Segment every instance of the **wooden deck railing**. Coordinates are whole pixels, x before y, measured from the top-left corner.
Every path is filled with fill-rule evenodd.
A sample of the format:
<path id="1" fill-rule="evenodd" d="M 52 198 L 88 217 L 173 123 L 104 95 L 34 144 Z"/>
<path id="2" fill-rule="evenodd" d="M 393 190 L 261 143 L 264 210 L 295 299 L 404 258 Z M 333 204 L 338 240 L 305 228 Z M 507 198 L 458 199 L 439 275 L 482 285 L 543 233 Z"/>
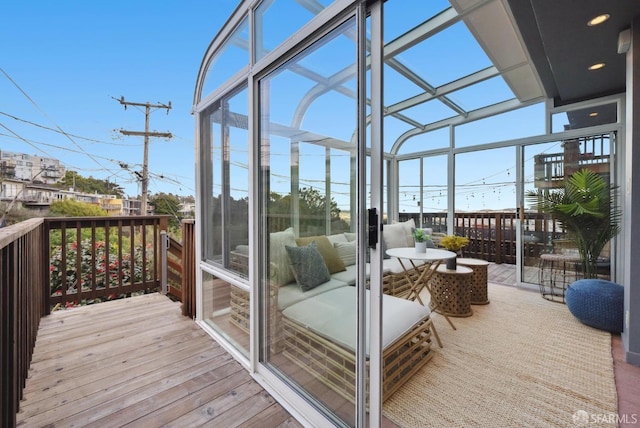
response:
<path id="1" fill-rule="evenodd" d="M 493 262 L 516 264 L 516 212 L 481 212 L 479 213 L 456 213 L 454 220 L 454 234 L 467 237 L 470 241 L 469 245 L 463 249 L 465 257 L 478 258 Z M 562 238 L 565 234 L 556 222 L 547 219 L 543 214 L 533 213 L 525 213 L 523 217 L 523 241 L 525 264 L 535 263 L 540 254 L 551 249 L 553 240 Z M 398 216 L 400 221 L 405 221 L 413 218 L 417 225 L 421 223 L 424 228 L 432 228 L 434 232 L 446 232 L 447 213 L 423 213 L 421 222 L 419 213 L 402 213 Z"/>
<path id="2" fill-rule="evenodd" d="M 182 221 L 182 243 L 168 236 L 168 244 L 165 248 L 167 252 L 166 256 L 167 268 L 167 277 L 168 293 L 175 297 L 182 302 L 182 314 L 191 318 L 195 318 L 195 268 L 196 264 L 195 255 L 195 221 L 191 219 Z"/>
<path id="3" fill-rule="evenodd" d="M 29 367 L 41 317 L 49 313 L 53 307 L 96 302 L 127 295 L 136 292 L 158 290 L 162 281 L 160 265 L 160 230 L 167 230 L 168 216 L 141 216 L 137 217 L 88 217 L 32 219 L 0 229 L 0 379 L 1 386 L 0 427 L 14 427 Z"/>
<path id="4" fill-rule="evenodd" d="M 43 245 L 47 251 L 51 250 L 50 258 L 51 263 L 46 272 L 45 282 L 50 286 L 50 306 L 98 302 L 128 295 L 132 293 L 159 290 L 161 283 L 160 254 L 160 232 L 167 229 L 168 216 L 124 216 L 120 217 L 86 217 L 44 218 L 45 232 Z"/>
<path id="5" fill-rule="evenodd" d="M 45 269 L 48 265 L 42 243 L 44 239 L 44 225 L 42 219 L 31 219 L 12 226 L 0 229 L 0 386 L 0 427 L 15 427 L 17 413 L 28 372 L 41 317 L 48 312 L 47 297 L 43 286 Z"/>

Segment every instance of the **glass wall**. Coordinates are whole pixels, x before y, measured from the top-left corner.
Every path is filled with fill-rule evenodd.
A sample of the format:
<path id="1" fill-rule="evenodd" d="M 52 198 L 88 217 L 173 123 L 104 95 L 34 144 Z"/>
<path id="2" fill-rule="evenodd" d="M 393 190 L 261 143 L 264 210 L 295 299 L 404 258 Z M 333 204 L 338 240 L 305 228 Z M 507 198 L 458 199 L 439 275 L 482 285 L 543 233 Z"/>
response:
<path id="1" fill-rule="evenodd" d="M 201 249 L 202 259 L 212 266 L 237 277 L 236 281 L 231 283 L 208 273 L 203 274 L 203 317 L 211 327 L 226 337 L 247 356 L 249 348 L 249 297 L 250 289 L 247 283 L 249 268 L 249 142 L 247 131 L 247 112 L 248 104 L 246 88 L 241 88 L 224 97 L 208 108 L 204 117 L 201 143 L 203 147 L 201 162 L 205 165 L 201 188 L 206 195 L 202 206 L 203 218 L 209 219 L 202 224 L 203 235 Z"/>
<path id="2" fill-rule="evenodd" d="M 581 169 L 588 169 L 601 175 L 610 186 L 612 182 L 612 160 L 613 134 L 607 133 L 525 146 L 523 150 L 523 162 L 524 210 L 522 225 L 523 237 L 522 242 L 523 252 L 522 275 L 523 281 L 540 285 L 547 292 L 553 292 L 550 287 L 557 288 L 560 293 L 572 281 L 581 277 L 582 273 L 579 264 L 579 255 L 577 247 L 568 237 L 559 221 L 553 221 L 550 215 L 538 212 L 531 207 L 539 199 L 528 197 L 531 193 L 542 197 L 564 189 L 566 179 Z M 598 263 L 598 275 L 606 280 L 611 277 L 611 246 L 607 244 L 600 255 Z M 553 257 L 548 257 L 541 263 L 542 254 L 553 254 Z"/>
<path id="3" fill-rule="evenodd" d="M 501 250 L 501 263 L 516 263 L 517 250 L 523 250 L 526 263 L 536 264 L 534 251 L 548 250 L 550 238 L 537 220 L 523 222 L 524 248 L 515 248 L 519 207 L 517 181 L 520 175 L 525 187 L 553 181 L 558 168 L 571 168 L 566 149 L 572 146 L 579 164 L 599 169 L 611 152 L 607 136 L 534 145 L 545 140 L 545 104 L 521 106 L 466 23 L 488 4 L 483 3 L 459 15 L 447 0 L 394 0 L 366 2 L 369 7 L 365 34 L 360 34 L 353 2 L 345 0 L 241 2 L 248 10 L 239 12 L 225 40 L 207 53 L 211 59 L 200 72 L 199 118 L 199 228 L 201 317 L 205 324 L 241 355 L 255 377 L 265 380 L 293 406 L 314 412 L 332 424 L 354 426 L 358 418 L 355 396 L 367 397 L 379 375 L 383 401 L 405 384 L 439 349 L 430 345 L 429 309 L 406 297 L 412 284 L 396 259 L 381 256 L 393 230 L 396 247 L 414 247 L 409 223 L 393 224 L 412 218 L 416 227 L 432 228 L 433 233 L 475 234 L 465 256 L 491 260 Z M 367 239 L 357 233 L 367 221 L 365 207 L 377 206 L 384 226 L 377 248 L 370 250 Z M 413 311 L 421 317 L 398 336 L 392 337 L 406 313 Z M 569 110 L 556 112 L 550 122 L 554 130 L 572 120 Z M 365 360 L 367 369 L 363 388 L 356 387 L 357 361 Z M 368 373 L 368 367 L 382 359 L 379 373 Z M 496 232 L 511 242 L 498 249 Z M 553 157 L 559 143 L 564 150 L 560 159 Z M 365 52 L 360 71 L 356 61 L 359 52 Z M 402 293 L 388 292 L 401 283 Z M 374 302 L 378 288 L 386 293 Z M 365 133 L 358 133 L 360 124 L 367 125 Z M 368 346 L 380 344 L 381 353 Z M 379 326 L 368 322 L 381 319 Z"/>
<path id="4" fill-rule="evenodd" d="M 355 418 L 356 287 L 346 287 L 338 278 L 355 285 L 357 242 L 351 220 L 350 201 L 356 196 L 353 181 L 355 164 L 351 161 L 356 149 L 352 136 L 356 127 L 356 98 L 329 89 L 355 87 L 355 70 L 351 66 L 357 53 L 354 39 L 355 21 L 350 20 L 259 81 L 260 115 L 260 228 L 263 239 L 260 275 L 260 305 L 263 311 L 259 359 L 284 381 L 318 404 L 328 416 L 353 426 Z M 342 52 L 328 65 L 326 57 L 335 52 Z M 332 78 L 315 80 L 320 71 Z M 291 107 L 309 105 L 309 109 Z"/>

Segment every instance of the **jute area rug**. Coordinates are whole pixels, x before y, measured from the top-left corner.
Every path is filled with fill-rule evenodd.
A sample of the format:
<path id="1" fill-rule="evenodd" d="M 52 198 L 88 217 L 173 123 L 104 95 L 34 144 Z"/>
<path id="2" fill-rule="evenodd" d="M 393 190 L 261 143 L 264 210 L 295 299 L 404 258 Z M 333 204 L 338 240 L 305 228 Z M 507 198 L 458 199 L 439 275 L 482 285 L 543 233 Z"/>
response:
<path id="1" fill-rule="evenodd" d="M 598 419 L 601 426 L 613 426 L 604 419 L 617 411 L 617 396 L 615 388 L 610 334 L 585 326 L 573 317 L 565 305 L 545 300 L 537 293 L 499 285 L 489 285 L 490 304 L 473 306 L 473 316 L 466 318 L 451 318 L 457 330 L 453 330 L 441 315 L 434 313 L 433 318 L 444 348 L 433 345 L 434 357 L 417 374 L 383 404 L 383 414 L 401 427 L 555 427 L 598 426 Z"/>

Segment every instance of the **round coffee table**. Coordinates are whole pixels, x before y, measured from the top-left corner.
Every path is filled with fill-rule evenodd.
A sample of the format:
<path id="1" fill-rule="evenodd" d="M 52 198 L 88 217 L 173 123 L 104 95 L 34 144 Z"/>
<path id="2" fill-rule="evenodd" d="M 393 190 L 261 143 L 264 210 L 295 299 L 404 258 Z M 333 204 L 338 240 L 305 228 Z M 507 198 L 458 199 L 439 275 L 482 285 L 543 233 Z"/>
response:
<path id="1" fill-rule="evenodd" d="M 471 305 L 482 305 L 490 303 L 488 297 L 488 268 L 489 262 L 481 259 L 465 258 L 458 258 L 456 263 L 463 266 L 470 267 L 473 271 L 473 284 L 471 288 Z"/>
<path id="2" fill-rule="evenodd" d="M 447 269 L 445 265 L 440 265 L 433 274 L 430 282 L 432 290 L 432 300 L 429 305 L 432 310 L 445 315 L 455 317 L 467 317 L 473 314 L 471 307 L 471 295 L 470 290 L 472 287 L 473 270 L 468 267 L 458 265 L 456 270 Z M 437 304 L 432 301 L 435 299 Z"/>

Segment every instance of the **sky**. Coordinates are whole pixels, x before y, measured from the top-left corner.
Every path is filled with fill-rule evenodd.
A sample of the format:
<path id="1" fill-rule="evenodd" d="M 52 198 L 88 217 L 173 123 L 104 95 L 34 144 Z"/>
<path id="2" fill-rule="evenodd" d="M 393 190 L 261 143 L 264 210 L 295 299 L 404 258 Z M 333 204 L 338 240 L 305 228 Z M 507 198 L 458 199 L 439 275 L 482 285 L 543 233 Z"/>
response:
<path id="1" fill-rule="evenodd" d="M 143 137 L 121 135 L 120 130 L 144 131 L 145 118 L 144 109 L 130 106 L 125 110 L 118 100 L 123 96 L 126 101 L 156 104 L 171 104 L 171 110 L 154 110 L 150 116 L 150 131 L 173 133 L 173 139 L 149 138 L 149 190 L 151 194 L 160 192 L 195 196 L 194 121 L 191 111 L 197 74 L 207 47 L 238 4 L 240 0 L 195 0 L 173 1 L 139 0 L 43 1 L 3 0 L 0 10 L 0 150 L 23 153 L 59 159 L 66 168 L 86 177 L 90 176 L 116 183 L 124 189 L 126 195 L 134 197 L 140 193 L 140 185 L 135 174 L 142 171 L 144 142 Z"/>
<path id="2" fill-rule="evenodd" d="M 149 191 L 195 196 L 194 119 L 191 113 L 197 74 L 207 47 L 238 4 L 240 0 L 207 0 L 163 1 L 144 0 L 36 1 L 3 0 L 0 10 L 0 150 L 23 153 L 59 159 L 69 171 L 117 183 L 130 198 L 139 195 L 143 156 L 143 137 L 122 135 L 120 130 L 144 131 L 144 108 L 129 107 L 125 110 L 118 100 L 123 97 L 130 102 L 172 105 L 171 110 L 154 110 L 150 117 L 150 131 L 173 133 L 173 139 L 149 138 Z M 456 171 L 456 207 L 464 210 L 505 209 L 514 207 L 515 149 L 459 156 Z M 446 30 L 444 34 L 401 54 L 400 59 L 438 85 L 486 66 L 488 60 L 460 22 Z M 484 120 L 456 128 L 456 143 L 464 146 L 536 135 L 543 132 L 542 107 L 534 107 L 536 120 L 531 120 L 531 112 L 515 113 L 512 119 L 496 118 L 499 124 Z M 386 4 L 385 17 L 388 23 L 385 34 L 389 41 L 401 33 L 394 32 L 393 22 L 398 22 L 399 31 L 403 31 L 449 5 L 447 1 L 395 0 Z M 427 161 L 424 179 L 429 188 L 422 194 L 425 211 L 447 210 L 446 163 L 442 157 Z M 400 169 L 402 182 L 400 212 L 418 211 L 419 204 L 419 164 L 413 161 Z M 461 105 L 476 108 L 502 99 L 486 99 L 490 94 L 504 96 L 505 90 L 497 90 L 478 85 L 477 93 L 453 93 L 451 98 L 462 97 Z M 395 79 L 400 83 L 386 86 L 385 97 L 391 103 L 422 91 L 416 86 L 406 85 L 406 79 Z M 277 44 L 298 27 L 283 29 L 280 14 L 264 23 L 271 26 L 268 43 Z M 405 152 L 420 151 L 432 146 L 438 131 L 407 141 Z M 318 104 L 305 118 L 305 126 L 312 126 L 313 112 L 320 120 L 320 130 L 325 129 L 327 109 Z M 300 25 L 310 18 L 287 2 L 275 3 L 276 10 L 293 20 L 295 9 L 306 18 L 295 21 Z M 386 118 L 385 142 L 392 142 L 407 129 L 394 126 L 392 118 Z M 419 121 L 433 114 L 452 114 L 427 110 L 426 105 L 403 112 Z M 322 59 L 320 49 L 315 64 L 322 69 L 335 63 Z M 389 69 L 385 78 L 387 82 L 394 80 L 394 72 Z M 448 144 L 449 136 L 440 136 L 441 144 Z M 287 80 L 286 94 L 291 95 L 291 82 Z M 491 161 L 480 161 L 485 153 Z M 348 210 L 348 199 L 340 207 Z M 496 154 L 503 155 L 501 161 L 496 162 Z M 284 116 L 282 124 L 292 120 Z"/>

